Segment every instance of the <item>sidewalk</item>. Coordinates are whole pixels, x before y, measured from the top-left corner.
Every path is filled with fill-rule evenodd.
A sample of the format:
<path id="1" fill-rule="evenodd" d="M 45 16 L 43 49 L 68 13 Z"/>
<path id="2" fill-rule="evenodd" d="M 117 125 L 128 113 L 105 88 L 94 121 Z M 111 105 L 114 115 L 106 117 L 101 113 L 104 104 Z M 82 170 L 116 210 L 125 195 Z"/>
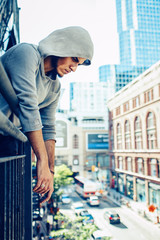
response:
<path id="1" fill-rule="evenodd" d="M 103 196 L 102 197 L 103 201 L 108 201 L 108 200 L 113 202 L 119 206 L 129 209 L 133 211 L 138 215 L 151 222 L 154 224 L 158 224 L 157 225 L 160 229 L 160 223 L 159 218 L 160 220 L 160 215 L 158 215 L 157 211 L 153 212 L 155 213 L 149 212 L 148 208 L 144 203 L 136 202 L 120 193 L 115 190 L 111 189 L 107 190 L 109 191 L 104 192 Z"/>

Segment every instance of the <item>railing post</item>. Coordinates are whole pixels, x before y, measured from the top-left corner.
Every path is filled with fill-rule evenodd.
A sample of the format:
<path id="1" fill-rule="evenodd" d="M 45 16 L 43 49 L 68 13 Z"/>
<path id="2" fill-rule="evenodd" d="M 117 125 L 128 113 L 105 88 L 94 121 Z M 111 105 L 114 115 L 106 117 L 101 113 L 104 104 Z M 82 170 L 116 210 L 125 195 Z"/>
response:
<path id="1" fill-rule="evenodd" d="M 31 240 L 33 239 L 32 234 L 33 236 L 32 225 L 32 163 L 31 152 L 31 148 L 29 142 L 28 142 L 24 144 L 25 146 L 25 156 L 26 154 L 25 163 L 25 179 L 24 183 L 25 199 L 25 207 L 24 211 L 25 223 L 25 239 L 23 240 Z"/>

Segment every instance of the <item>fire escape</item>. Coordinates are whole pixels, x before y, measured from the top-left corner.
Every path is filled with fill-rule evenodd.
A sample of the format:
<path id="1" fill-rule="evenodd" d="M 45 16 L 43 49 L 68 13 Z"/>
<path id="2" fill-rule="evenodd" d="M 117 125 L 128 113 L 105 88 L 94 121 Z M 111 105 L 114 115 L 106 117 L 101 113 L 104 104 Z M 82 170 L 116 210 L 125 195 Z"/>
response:
<path id="1" fill-rule="evenodd" d="M 31 148 L 24 134 L 17 128 L 13 124 L 0 110 L 0 129 L 2 129 L 9 134 L 6 136 L 2 135 L 0 131 L 0 195 L 1 193 L 0 202 L 0 239 L 7 240 L 32 240 L 32 225 L 33 215 L 32 192 L 32 176 L 31 153 Z M 11 47 L 19 42 L 19 9 L 17 4 L 17 0 L 0 0 L 0 56 Z M 17 98 L 0 60 L 0 92 L 6 100 L 15 114 L 17 111 Z"/>
<path id="2" fill-rule="evenodd" d="M 0 0 L 0 50 L 1 54 L 9 48 L 19 42 L 19 9 L 17 4 L 17 0 Z"/>

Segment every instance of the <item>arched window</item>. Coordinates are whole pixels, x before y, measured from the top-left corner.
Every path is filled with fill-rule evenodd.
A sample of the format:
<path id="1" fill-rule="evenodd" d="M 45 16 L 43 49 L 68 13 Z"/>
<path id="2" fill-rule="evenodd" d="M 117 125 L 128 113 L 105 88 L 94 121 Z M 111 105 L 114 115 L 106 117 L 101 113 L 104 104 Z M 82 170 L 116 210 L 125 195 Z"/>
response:
<path id="1" fill-rule="evenodd" d="M 112 165 L 112 169 L 115 169 L 115 158 L 116 157 L 112 156 L 111 161 Z"/>
<path id="2" fill-rule="evenodd" d="M 125 149 L 131 149 L 131 145 L 130 130 L 130 125 L 128 120 L 126 120 L 125 123 Z"/>
<path id="3" fill-rule="evenodd" d="M 78 149 L 79 147 L 79 140 L 78 135 L 75 134 L 73 137 L 73 149 Z"/>
<path id="4" fill-rule="evenodd" d="M 149 163 L 150 165 L 150 175 L 153 177 L 157 177 L 157 159 L 150 159 Z"/>
<path id="5" fill-rule="evenodd" d="M 135 119 L 134 129 L 135 137 L 135 149 L 142 149 L 142 135 L 141 122 L 139 117 L 137 116 Z"/>
<path id="6" fill-rule="evenodd" d="M 117 125 L 117 149 L 122 149 L 122 139 L 121 126 L 119 122 Z"/>
<path id="7" fill-rule="evenodd" d="M 122 170 L 123 170 L 123 159 L 120 155 L 120 157 L 118 157 L 118 168 Z"/>
<path id="8" fill-rule="evenodd" d="M 150 149 L 156 149 L 157 146 L 156 133 L 155 118 L 153 113 L 151 112 L 149 112 L 147 118 L 147 148 Z"/>
<path id="9" fill-rule="evenodd" d="M 127 163 L 127 169 L 128 171 L 132 171 L 132 158 L 131 157 L 127 157 L 126 159 Z"/>

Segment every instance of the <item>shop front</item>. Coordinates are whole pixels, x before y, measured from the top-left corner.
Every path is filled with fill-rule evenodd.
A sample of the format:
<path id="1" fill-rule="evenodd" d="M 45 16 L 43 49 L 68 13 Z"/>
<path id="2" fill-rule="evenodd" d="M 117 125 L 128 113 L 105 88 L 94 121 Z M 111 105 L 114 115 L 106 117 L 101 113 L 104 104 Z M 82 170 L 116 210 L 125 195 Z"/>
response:
<path id="1" fill-rule="evenodd" d="M 132 200 L 133 198 L 134 193 L 133 188 L 133 176 L 127 176 L 126 179 L 126 193 L 127 197 L 131 198 Z"/>
<path id="2" fill-rule="evenodd" d="M 141 179 L 137 178 L 136 180 L 136 184 L 137 196 L 137 201 L 140 202 L 146 202 L 145 186 L 145 181 Z"/>
<path id="3" fill-rule="evenodd" d="M 125 193 L 124 180 L 124 174 L 120 174 L 119 172 L 118 177 L 118 191 L 123 194 Z"/>
<path id="4" fill-rule="evenodd" d="M 152 204 L 156 206 L 160 211 L 160 184 L 150 183 L 149 184 L 149 202 L 150 206 Z"/>
<path id="5" fill-rule="evenodd" d="M 110 178 L 109 171 L 108 169 L 100 169 L 99 167 L 98 173 L 98 177 L 99 183 L 100 181 L 103 187 L 103 189 L 107 188 L 109 185 Z"/>
<path id="6" fill-rule="evenodd" d="M 117 190 L 117 184 L 118 186 L 117 181 L 117 173 L 114 171 L 111 172 L 111 177 L 110 186 L 111 188 Z"/>

